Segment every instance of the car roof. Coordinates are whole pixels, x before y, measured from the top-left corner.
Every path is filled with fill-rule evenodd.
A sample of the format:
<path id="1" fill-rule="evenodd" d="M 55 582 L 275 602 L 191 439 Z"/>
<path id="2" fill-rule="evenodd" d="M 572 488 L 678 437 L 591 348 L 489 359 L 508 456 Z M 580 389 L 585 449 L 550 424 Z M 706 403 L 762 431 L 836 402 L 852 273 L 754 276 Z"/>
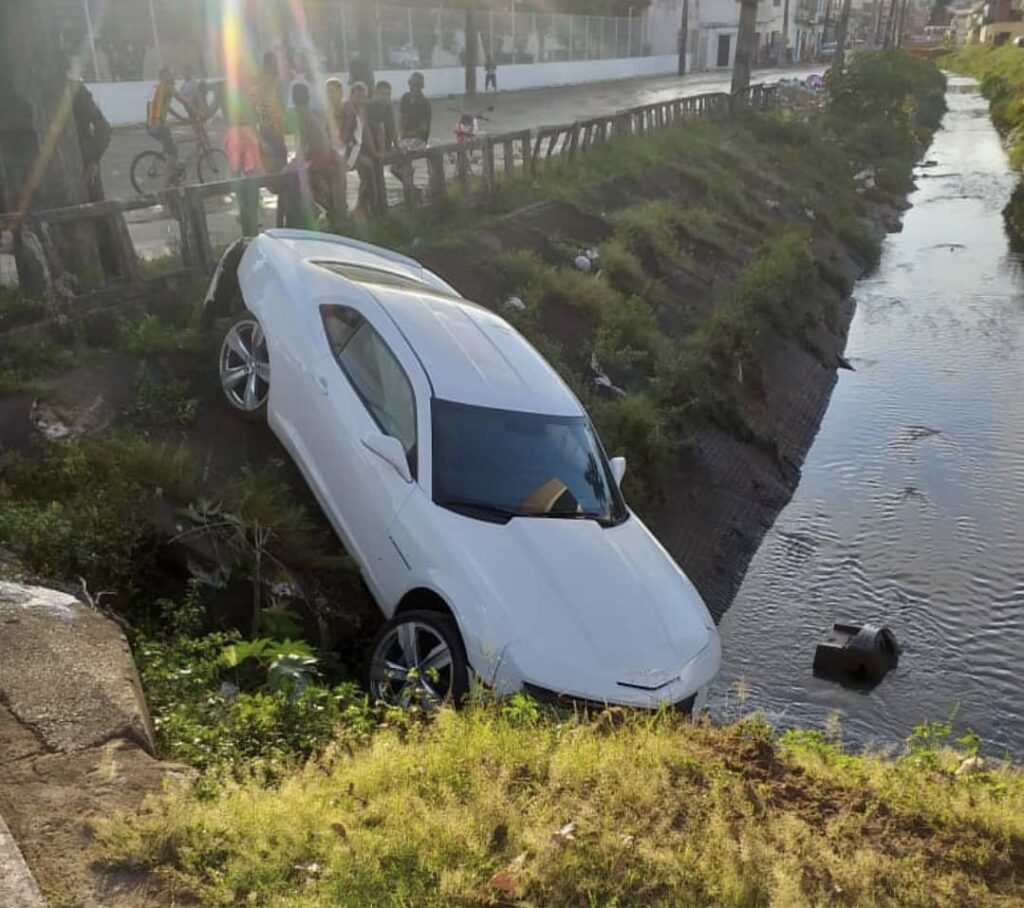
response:
<path id="1" fill-rule="evenodd" d="M 506 321 L 486 308 L 459 298 L 374 285 L 369 291 L 391 317 L 416 354 L 431 382 L 436 397 L 465 404 L 559 416 L 579 416 L 584 413 L 573 393 L 545 359 Z"/>
<path id="2" fill-rule="evenodd" d="M 272 241 L 275 246 L 286 251 L 300 261 L 322 261 L 356 265 L 386 270 L 432 284 L 457 296 L 455 291 L 413 259 L 399 253 L 346 237 L 313 231 L 279 228 L 263 231 L 256 240 L 261 243 Z"/>
<path id="3" fill-rule="evenodd" d="M 268 230 L 255 241 L 262 244 L 271 241 L 291 254 L 306 275 L 305 290 L 323 298 L 333 286 L 344 287 L 350 296 L 357 289 L 373 298 L 390 318 L 412 348 L 427 375 L 436 397 L 466 404 L 558 416 L 581 416 L 584 411 L 572 392 L 546 360 L 504 319 L 482 306 L 463 299 L 456 291 L 413 259 L 360 242 L 332 235 L 298 230 Z M 410 282 L 373 281 L 371 272 L 388 272 L 414 280 Z"/>

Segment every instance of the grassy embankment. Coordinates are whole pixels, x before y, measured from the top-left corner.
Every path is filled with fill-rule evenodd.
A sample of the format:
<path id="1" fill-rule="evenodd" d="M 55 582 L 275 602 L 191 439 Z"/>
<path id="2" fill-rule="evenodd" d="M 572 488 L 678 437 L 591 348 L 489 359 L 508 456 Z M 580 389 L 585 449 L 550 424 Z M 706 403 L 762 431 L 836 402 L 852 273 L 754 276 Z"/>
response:
<path id="1" fill-rule="evenodd" d="M 847 755 L 839 742 L 808 732 L 776 738 L 756 720 L 723 729 L 687 726 L 670 718 L 558 719 L 522 698 L 425 721 L 368 706 L 356 685 L 338 682 L 310 635 L 309 602 L 356 589 L 315 510 L 294 504 L 297 491 L 272 466 L 213 481 L 189 434 L 218 404 L 200 386 L 206 348 L 186 313 L 128 313 L 90 338 L 131 358 L 134 388 L 113 436 L 55 444 L 5 459 L 0 484 L 0 539 L 34 572 L 116 592 L 105 601 L 130 623 L 163 754 L 203 770 L 198 787 L 170 794 L 143 816 L 102 823 L 97 856 L 162 875 L 169 893 L 193 893 L 202 904 L 551 904 L 808 903 L 984 903 L 1020 895 L 1022 781 L 1011 767 L 955 778 L 949 771 L 976 742 L 940 752 L 934 727 L 897 760 Z M 486 272 L 491 305 L 515 291 L 528 305 L 515 319 L 591 406 L 607 447 L 631 458 L 627 492 L 641 508 L 656 507 L 690 432 L 707 423 L 756 441 L 765 352 L 785 342 L 816 355 L 839 328 L 839 307 L 855 273 L 876 257 L 880 238 L 869 217 L 908 189 L 911 162 L 942 114 L 941 82 L 928 66 L 887 54 L 859 57 L 830 85 L 828 111 L 810 123 L 782 115 L 698 123 L 597 152 L 530 185 L 517 184 L 483 217 L 452 202 L 444 224 L 395 220 L 368 235 L 432 260 L 457 259 L 467 283 Z M 223 626 L 223 595 L 171 572 L 149 511 L 190 504 L 193 525 L 230 555 L 230 576 L 259 591 L 240 626 L 261 639 L 253 645 Z M 35 350 L 4 358 L 7 388 L 49 389 Z M 554 201 L 575 227 L 526 231 L 523 203 Z M 593 352 L 630 396 L 617 401 L 596 397 L 586 369 Z M 590 228 L 599 234 L 601 273 L 583 274 L 566 265 Z M 858 195 L 851 176 L 867 165 L 875 168 L 878 188 Z M 274 583 L 298 575 L 321 584 L 315 593 Z M 89 347 L 57 345 L 61 356 L 89 363 Z"/>
<path id="2" fill-rule="evenodd" d="M 1024 170 L 1024 51 L 1010 44 L 997 48 L 986 45 L 964 46 L 937 59 L 938 65 L 958 73 L 973 76 L 980 81 L 982 93 L 989 101 L 992 120 L 1004 138 L 1012 167 Z M 1024 243 L 1024 182 L 1020 182 L 1003 211 L 1004 217 L 1017 243 Z"/>

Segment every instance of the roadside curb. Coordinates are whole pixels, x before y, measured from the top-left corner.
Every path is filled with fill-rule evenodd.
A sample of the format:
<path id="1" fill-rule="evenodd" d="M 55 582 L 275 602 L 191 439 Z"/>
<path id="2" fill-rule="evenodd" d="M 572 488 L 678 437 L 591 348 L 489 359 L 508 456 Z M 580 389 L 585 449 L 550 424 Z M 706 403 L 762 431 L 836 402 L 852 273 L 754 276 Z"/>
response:
<path id="1" fill-rule="evenodd" d="M 8 908 L 47 908 L 47 904 L 19 848 L 2 817 L 0 815 L 0 904 Z"/>

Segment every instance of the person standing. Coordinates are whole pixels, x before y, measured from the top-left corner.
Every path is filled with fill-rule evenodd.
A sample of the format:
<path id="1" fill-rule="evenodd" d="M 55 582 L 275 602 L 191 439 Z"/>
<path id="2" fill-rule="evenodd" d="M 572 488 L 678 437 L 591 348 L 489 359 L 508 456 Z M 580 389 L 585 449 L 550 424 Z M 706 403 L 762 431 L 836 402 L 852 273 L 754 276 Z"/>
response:
<path id="1" fill-rule="evenodd" d="M 399 128 L 398 147 L 403 151 L 417 151 L 425 148 L 429 140 L 432 116 L 431 107 L 423 92 L 425 81 L 421 72 L 413 72 L 408 81 L 409 90 L 402 96 L 399 106 Z M 415 193 L 414 176 L 414 168 L 412 162 L 392 166 L 391 171 L 394 176 L 401 181 L 407 193 Z"/>
<path id="2" fill-rule="evenodd" d="M 309 179 L 309 189 L 313 199 L 323 207 L 333 228 L 340 222 L 336 208 L 338 201 L 337 186 L 337 168 L 327 124 L 323 114 L 311 107 L 309 86 L 303 83 L 292 85 L 292 103 L 295 113 L 298 144 L 297 163 L 306 166 Z"/>
<path id="3" fill-rule="evenodd" d="M 72 94 L 72 115 L 78 139 L 89 202 L 99 202 L 105 199 L 101 171 L 101 159 L 109 145 L 112 131 L 109 123 L 83 81 L 75 80 L 69 83 L 68 89 Z M 116 248 L 116 241 L 111 223 L 104 218 L 96 223 L 97 246 L 104 273 L 109 275 L 121 272 L 122 268 Z M 128 278 L 128 274 L 121 274 L 123 278 Z"/>
<path id="4" fill-rule="evenodd" d="M 367 124 L 367 105 L 369 93 L 366 84 L 357 81 L 351 86 L 349 100 L 346 105 L 346 125 L 352 132 L 347 136 L 348 160 L 350 168 L 354 166 L 358 174 L 360 183 L 357 197 L 356 212 L 367 218 L 372 213 L 373 205 L 372 183 L 374 176 L 374 168 L 378 154 L 372 131 Z"/>
<path id="5" fill-rule="evenodd" d="M 395 149 L 397 141 L 396 128 L 392 99 L 392 88 L 389 82 L 382 80 L 376 84 L 373 99 L 366 106 L 366 123 L 371 136 L 373 152 L 378 156 L 383 156 Z"/>
<path id="6" fill-rule="evenodd" d="M 224 134 L 223 143 L 225 152 L 228 158 L 230 170 L 234 176 L 251 176 L 259 174 L 262 168 L 259 140 L 255 126 L 255 117 L 251 105 L 245 100 L 239 100 L 234 116 Z"/>
<path id="7" fill-rule="evenodd" d="M 400 124 L 400 137 L 404 140 L 416 140 L 424 145 L 428 144 L 431 127 L 432 111 L 430 103 L 424 94 L 425 81 L 421 72 L 413 72 L 408 81 L 409 90 L 401 97 L 399 114 Z"/>
<path id="8" fill-rule="evenodd" d="M 281 85 L 278 73 L 277 55 L 271 50 L 264 55 L 262 69 L 255 89 L 253 102 L 256 114 L 258 135 L 261 143 L 264 170 L 268 173 L 277 173 L 284 167 L 287 157 L 285 114 L 281 96 Z"/>
<path id="9" fill-rule="evenodd" d="M 347 141 L 342 140 L 342 132 L 352 133 L 355 129 L 346 125 L 347 113 L 344 98 L 344 88 L 340 79 L 332 78 L 325 83 L 326 118 L 333 151 L 334 170 L 336 174 L 335 185 L 336 197 L 335 208 L 339 216 L 347 210 L 347 173 L 349 168 L 347 157 Z"/>
<path id="10" fill-rule="evenodd" d="M 493 90 L 497 92 L 497 65 L 492 54 L 488 53 L 485 63 L 485 91 Z"/>
<path id="11" fill-rule="evenodd" d="M 104 195 L 100 167 L 102 157 L 109 145 L 111 137 L 111 127 L 83 81 L 77 81 L 72 84 L 72 113 L 77 133 L 89 200 L 94 202 L 104 200 Z"/>

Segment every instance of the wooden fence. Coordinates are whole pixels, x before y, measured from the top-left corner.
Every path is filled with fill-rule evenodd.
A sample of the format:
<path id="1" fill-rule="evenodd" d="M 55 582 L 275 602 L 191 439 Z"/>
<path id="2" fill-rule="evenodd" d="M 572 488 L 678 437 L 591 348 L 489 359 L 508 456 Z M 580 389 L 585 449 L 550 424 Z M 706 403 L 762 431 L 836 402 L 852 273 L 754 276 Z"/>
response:
<path id="1" fill-rule="evenodd" d="M 306 174 L 297 170 L 280 174 L 174 188 L 152 195 L 13 215 L 0 215 L 0 220 L 32 237 L 44 294 L 56 303 L 75 295 L 76 308 L 90 308 L 144 295 L 154 285 L 176 275 L 208 275 L 217 264 L 208 226 L 207 199 L 233 197 L 243 235 L 255 235 L 260 229 L 260 188 L 265 188 L 278 196 L 277 226 L 305 226 Z M 517 178 L 536 176 L 555 160 L 571 160 L 613 140 L 653 133 L 690 119 L 722 116 L 738 108 L 767 110 L 776 104 L 775 87 L 755 85 L 739 96 L 717 93 L 672 99 L 573 123 L 487 136 L 466 143 L 435 146 L 391 155 L 375 164 L 371 179 L 371 207 L 375 217 L 384 217 L 397 206 L 412 209 L 439 205 L 454 186 L 471 202 L 486 202 L 501 184 Z M 125 219 L 126 212 L 162 207 L 176 225 L 182 268 L 146 279 Z M 107 251 L 102 263 L 104 286 L 86 293 L 75 293 L 64 269 L 53 229 L 84 222 L 95 225 Z M 401 191 L 388 194 L 385 172 L 411 177 L 400 181 Z M 421 182 L 425 173 L 425 186 L 415 185 L 412 176 L 418 168 Z"/>

